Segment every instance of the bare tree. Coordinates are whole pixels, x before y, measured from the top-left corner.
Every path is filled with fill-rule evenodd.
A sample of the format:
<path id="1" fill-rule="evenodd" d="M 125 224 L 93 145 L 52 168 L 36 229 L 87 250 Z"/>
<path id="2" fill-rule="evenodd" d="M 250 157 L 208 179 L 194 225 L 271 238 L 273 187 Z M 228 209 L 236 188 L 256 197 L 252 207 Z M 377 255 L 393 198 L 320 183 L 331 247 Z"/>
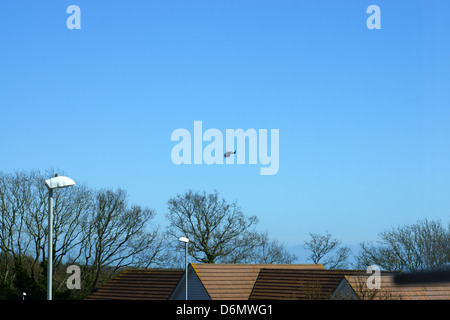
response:
<path id="1" fill-rule="evenodd" d="M 150 224 L 155 214 L 153 210 L 135 205 L 128 205 L 126 192 L 120 189 L 116 191 L 106 190 L 95 191 L 87 187 L 82 182 L 69 189 L 58 189 L 54 191 L 54 215 L 53 260 L 54 288 L 56 296 L 66 289 L 64 285 L 67 275 L 63 265 L 76 264 L 82 267 L 82 281 L 83 293 L 89 293 L 102 279 L 102 274 L 111 274 L 122 267 L 145 267 L 161 264 L 166 243 L 164 236 L 157 227 Z M 41 286 L 46 282 L 46 268 L 48 257 L 47 249 L 48 235 L 48 191 L 44 184 L 45 178 L 53 176 L 53 172 L 42 172 L 35 170 L 30 172 L 18 172 L 7 174 L 0 173 L 0 211 L 1 215 L 0 238 L 0 285 L 12 286 L 20 277 L 25 283 Z"/>
<path id="2" fill-rule="evenodd" d="M 27 186 L 18 181 L 24 179 L 20 173 L 8 175 L 0 174 L 0 205 L 1 219 L 0 242 L 1 256 L 0 269 L 2 282 L 6 282 L 8 279 L 14 266 L 14 261 L 23 255 L 29 245 L 29 241 L 26 237 L 24 232 L 25 226 L 23 216 L 24 211 L 23 208 L 27 201 Z"/>
<path id="3" fill-rule="evenodd" d="M 358 266 L 363 268 L 373 264 L 379 265 L 382 269 L 390 271 L 417 271 L 450 267 L 450 229 L 446 229 L 440 221 L 419 220 L 416 224 L 401 226 L 379 234 L 380 239 L 377 244 L 361 242 L 361 250 L 357 258 Z"/>
<path id="4" fill-rule="evenodd" d="M 98 285 L 101 275 L 107 271 L 111 275 L 120 269 L 134 267 L 132 268 L 147 267 L 158 262 L 159 255 L 165 248 L 165 241 L 157 228 L 150 229 L 149 223 L 155 216 L 154 210 L 136 205 L 129 206 L 127 202 L 127 194 L 122 188 L 116 191 L 108 190 L 101 190 L 96 195 L 90 217 L 83 224 L 83 242 L 80 247 L 82 258 L 79 260 L 84 261 L 83 271 L 85 279 L 90 279 L 89 284 L 92 290 Z"/>
<path id="5" fill-rule="evenodd" d="M 168 204 L 169 211 L 167 217 L 170 223 L 169 232 L 175 237 L 185 236 L 190 239 L 189 254 L 197 261 L 205 263 L 225 262 L 226 263 L 237 263 L 248 257 L 248 252 L 256 243 L 257 238 L 250 229 L 258 222 L 256 216 L 246 217 L 235 202 L 229 204 L 224 199 L 220 199 L 217 192 L 209 194 L 196 192 L 189 190 L 183 195 L 178 195 L 169 199 Z"/>
<path id="6" fill-rule="evenodd" d="M 275 239 L 269 239 L 268 233 L 261 233 L 255 230 L 257 222 L 256 216 L 246 217 L 236 202 L 228 203 L 215 192 L 209 194 L 205 192 L 201 193 L 188 190 L 185 194 L 172 197 L 168 202 L 169 211 L 167 217 L 170 223 L 169 232 L 173 237 L 187 236 L 191 241 L 188 247 L 189 253 L 196 261 L 204 263 L 292 263 L 297 257 L 290 253 Z"/>
<path id="7" fill-rule="evenodd" d="M 275 238 L 271 239 L 266 231 L 262 233 L 256 233 L 257 238 L 255 247 L 252 248 L 251 255 L 246 262 L 251 263 L 255 263 L 272 264 L 276 263 L 280 264 L 289 264 L 294 262 L 297 258 L 297 256 L 291 253 Z"/>
<path id="8" fill-rule="evenodd" d="M 327 230 L 325 235 L 315 234 L 310 233 L 311 241 L 305 241 L 304 247 L 310 252 L 308 259 L 315 263 L 321 263 L 325 268 L 332 269 L 340 269 L 346 267 L 348 258 L 350 254 L 350 249 L 347 247 L 341 247 L 341 244 L 339 240 L 332 238 L 332 236 Z"/>
<path id="9" fill-rule="evenodd" d="M 41 271 L 46 268 L 48 257 L 46 253 L 48 238 L 48 191 L 44 184 L 44 178 L 52 175 L 48 172 L 43 174 L 37 170 L 29 172 L 16 172 L 9 174 L 0 174 L 0 207 L 2 223 L 0 235 L 0 247 L 3 259 L 1 264 L 4 280 L 15 276 L 10 272 L 15 269 L 29 272 L 30 281 L 37 284 L 45 282 L 45 273 Z M 70 190 L 55 190 L 54 195 L 55 204 L 54 211 L 54 227 L 53 248 L 54 270 L 58 269 L 65 255 L 80 241 L 78 236 L 80 231 L 78 224 L 79 218 L 85 214 L 86 202 L 89 198 L 89 191 L 81 184 Z M 23 266 L 27 264 L 27 270 Z M 25 278 L 25 272 L 21 275 Z"/>

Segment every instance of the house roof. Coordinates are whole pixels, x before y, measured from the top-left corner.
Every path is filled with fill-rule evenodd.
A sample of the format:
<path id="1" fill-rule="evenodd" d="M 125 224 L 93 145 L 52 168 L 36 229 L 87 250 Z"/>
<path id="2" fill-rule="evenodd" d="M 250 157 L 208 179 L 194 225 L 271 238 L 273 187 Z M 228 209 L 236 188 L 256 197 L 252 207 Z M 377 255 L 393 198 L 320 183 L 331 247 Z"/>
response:
<path id="1" fill-rule="evenodd" d="M 354 274 L 361 274 L 363 271 L 347 270 L 342 270 L 312 269 L 308 270 L 290 269 L 274 269 L 262 268 L 252 290 L 249 300 L 293 300 L 328 299 L 336 287 L 345 275 Z"/>
<path id="2" fill-rule="evenodd" d="M 388 275 L 380 277 L 380 292 L 372 298 L 376 299 L 423 300 L 450 300 L 450 282 L 434 283 L 404 284 L 399 284 L 394 281 L 394 275 Z M 362 299 L 366 297 L 371 292 L 366 292 L 363 290 L 367 277 L 361 276 L 346 276 L 344 281 L 347 281 L 355 293 Z"/>
<path id="3" fill-rule="evenodd" d="M 323 265 L 319 264 L 202 264 L 192 263 L 191 266 L 201 281 L 212 300 L 247 300 L 249 297 L 259 273 L 262 268 L 269 269 L 275 268 L 309 270 L 313 269 L 317 270 L 324 269 Z"/>
<path id="4" fill-rule="evenodd" d="M 185 270 L 126 270 L 122 272 L 115 278 L 107 282 L 99 288 L 86 299 L 88 300 L 167 300 L 181 278 Z"/>

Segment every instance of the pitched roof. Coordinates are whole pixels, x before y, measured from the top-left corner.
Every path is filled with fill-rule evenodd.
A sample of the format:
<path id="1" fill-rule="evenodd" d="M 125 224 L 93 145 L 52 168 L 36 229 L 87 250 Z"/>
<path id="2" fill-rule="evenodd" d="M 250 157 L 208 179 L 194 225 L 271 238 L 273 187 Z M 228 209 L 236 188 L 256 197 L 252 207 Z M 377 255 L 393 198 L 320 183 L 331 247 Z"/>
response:
<path id="1" fill-rule="evenodd" d="M 348 276 L 344 278 L 349 284 L 355 293 L 362 299 L 370 297 L 374 299 L 409 300 L 450 300 L 450 282 L 434 283 L 403 284 L 399 284 L 394 281 L 394 275 L 387 275 L 385 276 L 381 276 L 380 281 L 380 291 L 374 296 L 367 295 L 371 293 L 363 290 L 367 277 L 363 276 Z"/>
<path id="2" fill-rule="evenodd" d="M 88 300 L 167 300 L 181 278 L 185 270 L 126 270 L 122 272 L 115 278 L 107 282 L 99 288 L 86 299 Z"/>
<path id="3" fill-rule="evenodd" d="M 293 300 L 328 299 L 336 287 L 345 275 L 354 274 L 361 274 L 363 271 L 347 270 L 329 270 L 325 269 L 313 270 L 279 269 L 272 269 L 262 268 L 252 290 L 249 300 Z"/>
<path id="4" fill-rule="evenodd" d="M 196 273 L 212 300 L 247 300 L 249 297 L 261 268 L 271 269 L 272 268 L 295 269 L 304 269 L 302 270 L 314 269 L 319 270 L 325 268 L 320 264 L 202 264 L 192 263 L 191 266 Z"/>

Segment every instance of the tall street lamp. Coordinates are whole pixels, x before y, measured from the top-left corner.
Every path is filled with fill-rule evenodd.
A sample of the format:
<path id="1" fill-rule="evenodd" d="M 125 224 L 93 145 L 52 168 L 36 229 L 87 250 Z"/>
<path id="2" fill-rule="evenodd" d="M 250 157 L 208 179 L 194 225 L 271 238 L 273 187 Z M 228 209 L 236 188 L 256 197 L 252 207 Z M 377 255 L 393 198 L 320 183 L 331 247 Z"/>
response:
<path id="1" fill-rule="evenodd" d="M 45 181 L 46 185 L 49 190 L 49 205 L 48 228 L 48 252 L 47 275 L 47 300 L 52 300 L 52 275 L 53 253 L 53 189 L 69 187 L 75 185 L 75 182 L 71 179 L 67 177 L 57 174 L 52 178 Z"/>
<path id="2" fill-rule="evenodd" d="M 182 237 L 178 240 L 185 243 L 185 281 L 185 300 L 188 300 L 188 259 L 188 247 L 189 239 L 185 237 Z"/>

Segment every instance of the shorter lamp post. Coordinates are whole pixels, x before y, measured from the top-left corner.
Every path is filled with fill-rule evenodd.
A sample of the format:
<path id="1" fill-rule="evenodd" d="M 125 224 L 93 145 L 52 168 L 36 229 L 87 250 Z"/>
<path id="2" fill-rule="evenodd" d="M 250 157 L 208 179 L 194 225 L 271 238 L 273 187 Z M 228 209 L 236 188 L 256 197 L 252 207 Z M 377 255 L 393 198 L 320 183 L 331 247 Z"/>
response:
<path id="1" fill-rule="evenodd" d="M 48 251 L 47 274 L 47 300 L 52 300 L 52 275 L 53 253 L 53 189 L 69 187 L 75 185 L 75 182 L 71 179 L 67 177 L 57 174 L 52 178 L 45 181 L 46 185 L 49 191 L 49 205 L 48 228 Z"/>
<path id="2" fill-rule="evenodd" d="M 185 243 L 185 282 L 185 299 L 188 300 L 188 247 L 189 239 L 185 237 L 182 237 L 178 239 L 180 240 L 178 241 L 183 242 Z"/>

